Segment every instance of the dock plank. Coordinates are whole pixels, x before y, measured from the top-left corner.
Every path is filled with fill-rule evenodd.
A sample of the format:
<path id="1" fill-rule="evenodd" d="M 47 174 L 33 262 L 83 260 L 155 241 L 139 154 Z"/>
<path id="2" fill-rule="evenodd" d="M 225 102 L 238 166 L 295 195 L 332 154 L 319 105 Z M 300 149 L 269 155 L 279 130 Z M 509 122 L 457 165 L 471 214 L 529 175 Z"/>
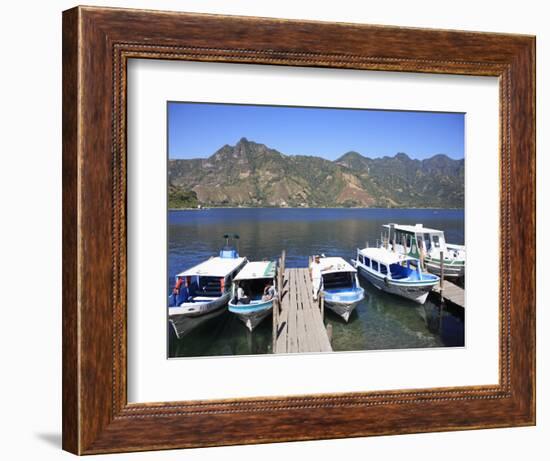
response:
<path id="1" fill-rule="evenodd" d="M 309 314 L 312 319 L 309 324 L 311 333 L 315 338 L 317 343 L 316 350 L 323 352 L 327 352 L 332 351 L 332 349 L 325 325 L 324 324 L 323 314 L 321 313 L 319 303 L 313 300 L 311 282 L 308 271 L 304 271 L 304 282 L 306 286 L 307 299 L 309 307 Z"/>
<path id="2" fill-rule="evenodd" d="M 452 302 L 452 303 L 464 308 L 465 306 L 465 293 L 464 289 L 453 283 L 447 280 L 444 280 L 443 285 L 443 298 L 448 301 Z M 439 294 L 440 290 L 439 284 L 438 286 L 434 287 L 433 291 Z"/>
<path id="3" fill-rule="evenodd" d="M 276 328 L 278 335 L 276 343 L 275 353 L 286 353 L 287 351 L 288 320 L 289 305 L 290 303 L 289 299 L 288 280 L 288 274 L 284 274 L 283 284 L 284 290 L 280 293 L 282 294 L 281 303 L 281 311 L 278 317 L 278 324 Z"/>
<path id="4" fill-rule="evenodd" d="M 321 351 L 321 343 L 318 337 L 319 335 L 319 330 L 315 325 L 315 321 L 312 312 L 312 298 L 304 296 L 303 304 L 304 314 L 304 320 L 305 334 L 307 338 L 307 347 L 309 351 Z M 304 277 L 300 277 L 300 288 L 304 293 L 311 292 L 311 283 L 308 284 Z"/>
<path id="5" fill-rule="evenodd" d="M 312 299 L 312 292 L 308 268 L 292 268 L 284 270 L 284 290 L 282 294 L 280 315 L 276 317 L 279 324 L 275 326 L 278 333 L 275 343 L 275 353 L 321 352 L 332 351 L 328 337 L 318 305 Z"/>
<path id="6" fill-rule="evenodd" d="M 299 293 L 297 307 L 297 332 L 300 352 L 310 352 L 315 350 L 312 343 L 314 343 L 312 336 L 308 330 L 308 328 L 314 326 L 308 320 L 309 316 L 308 315 L 310 309 L 309 302 L 309 298 L 307 295 L 307 287 L 305 284 L 303 270 L 298 270 L 296 276 L 296 285 L 297 293 Z"/>
<path id="7" fill-rule="evenodd" d="M 288 324 L 287 347 L 287 353 L 298 353 L 297 322 L 297 310 L 298 295 L 296 287 L 296 272 L 289 269 L 289 303 Z"/>
<path id="8" fill-rule="evenodd" d="M 308 272 L 305 274 L 306 279 L 304 282 L 307 288 L 308 297 L 306 298 L 307 314 L 307 324 L 308 334 L 311 338 L 312 347 L 311 351 L 326 351 L 327 349 L 325 346 L 324 338 L 328 339 L 323 319 L 320 312 L 318 302 L 313 301 L 312 294 L 311 283 Z"/>

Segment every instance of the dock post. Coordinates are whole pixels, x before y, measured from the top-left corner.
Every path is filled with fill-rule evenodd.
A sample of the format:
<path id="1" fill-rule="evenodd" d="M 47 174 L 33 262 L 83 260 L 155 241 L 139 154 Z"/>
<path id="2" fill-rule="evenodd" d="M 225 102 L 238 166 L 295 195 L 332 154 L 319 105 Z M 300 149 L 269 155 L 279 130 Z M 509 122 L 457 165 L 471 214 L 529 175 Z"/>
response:
<path id="1" fill-rule="evenodd" d="M 284 272 L 283 274 L 284 269 L 282 266 L 282 261 L 280 257 L 279 262 L 279 266 L 277 275 L 278 291 L 278 297 L 280 302 L 282 299 L 284 280 Z"/>
<path id="2" fill-rule="evenodd" d="M 284 249 L 282 250 L 281 259 L 281 263 L 282 271 L 284 272 L 286 265 L 286 250 Z"/>
<path id="3" fill-rule="evenodd" d="M 325 294 L 321 293 L 319 298 L 320 308 L 321 317 L 324 318 L 324 295 Z"/>
<path id="4" fill-rule="evenodd" d="M 275 297 L 273 301 L 272 318 L 272 353 L 275 353 L 276 349 L 277 337 L 278 327 L 279 305 L 279 301 L 278 297 Z"/>
<path id="5" fill-rule="evenodd" d="M 444 296 L 443 297 L 444 283 L 444 254 L 442 250 L 440 252 L 440 290 L 441 302 L 443 302 Z"/>

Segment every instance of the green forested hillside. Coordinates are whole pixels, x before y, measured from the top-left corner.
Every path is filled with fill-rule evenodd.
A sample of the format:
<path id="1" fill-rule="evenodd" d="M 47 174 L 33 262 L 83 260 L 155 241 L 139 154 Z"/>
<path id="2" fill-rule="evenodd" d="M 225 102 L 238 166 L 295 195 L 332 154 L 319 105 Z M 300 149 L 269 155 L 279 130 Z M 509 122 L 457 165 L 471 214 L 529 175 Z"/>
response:
<path id="1" fill-rule="evenodd" d="M 210 206 L 347 207 L 429 207 L 464 208 L 464 160 L 454 160 L 443 154 L 437 155 L 425 160 L 410 159 L 405 153 L 399 153 L 392 157 L 368 158 L 356 152 L 348 152 L 334 162 L 314 156 L 285 155 L 264 145 L 243 138 L 234 146 L 225 145 L 207 159 L 169 160 L 169 204 L 171 208 L 185 208 L 199 205 Z"/>

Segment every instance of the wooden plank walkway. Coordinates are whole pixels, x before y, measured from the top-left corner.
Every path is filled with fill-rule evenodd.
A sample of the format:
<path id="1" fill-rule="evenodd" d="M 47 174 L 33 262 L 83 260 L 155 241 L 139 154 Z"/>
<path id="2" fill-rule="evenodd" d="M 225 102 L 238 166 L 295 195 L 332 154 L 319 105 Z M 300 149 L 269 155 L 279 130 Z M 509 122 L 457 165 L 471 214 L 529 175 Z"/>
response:
<path id="1" fill-rule="evenodd" d="M 464 289 L 447 280 L 444 280 L 443 285 L 443 298 L 446 300 L 463 308 L 465 307 Z M 440 286 L 438 285 L 432 289 L 438 294 L 440 293 Z"/>
<path id="2" fill-rule="evenodd" d="M 308 268 L 293 268 L 284 270 L 284 278 L 281 290 L 282 295 L 279 315 L 274 315 L 276 338 L 274 342 L 274 353 L 330 352 L 332 349 L 320 310 L 317 302 L 313 302 L 311 285 Z"/>

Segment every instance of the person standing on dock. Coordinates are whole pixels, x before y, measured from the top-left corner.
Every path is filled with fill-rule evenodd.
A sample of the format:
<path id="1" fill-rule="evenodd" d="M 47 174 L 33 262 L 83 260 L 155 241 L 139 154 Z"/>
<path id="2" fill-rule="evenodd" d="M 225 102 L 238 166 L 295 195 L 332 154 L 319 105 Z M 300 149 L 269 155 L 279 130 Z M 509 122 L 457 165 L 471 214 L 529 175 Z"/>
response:
<path id="1" fill-rule="evenodd" d="M 312 282 L 313 298 L 314 301 L 317 301 L 319 293 L 321 289 L 322 285 L 322 271 L 332 268 L 332 265 L 327 267 L 323 267 L 320 261 L 320 255 L 315 255 L 314 259 L 309 269 L 310 273 L 310 277 Z"/>

